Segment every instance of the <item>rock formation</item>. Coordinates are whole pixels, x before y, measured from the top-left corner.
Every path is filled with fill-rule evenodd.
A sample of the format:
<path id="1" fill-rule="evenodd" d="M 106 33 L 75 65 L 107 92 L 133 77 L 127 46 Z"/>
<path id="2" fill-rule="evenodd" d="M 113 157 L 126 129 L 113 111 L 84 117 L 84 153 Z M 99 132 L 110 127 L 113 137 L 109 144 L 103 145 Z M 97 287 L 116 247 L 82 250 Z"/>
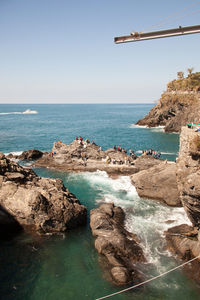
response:
<path id="1" fill-rule="evenodd" d="M 182 204 L 189 218 L 193 225 L 193 227 L 185 224 L 171 228 L 166 233 L 167 245 L 169 250 L 176 255 L 177 255 L 182 259 L 187 260 L 200 255 L 200 230 L 199 232 L 200 224 L 200 133 L 186 127 L 182 127 L 180 138 L 180 147 L 179 156 L 177 160 L 177 184 Z M 199 282 L 200 274 L 200 259 L 198 259 L 189 267 L 187 267 L 187 272 L 189 272 L 189 276 Z"/>
<path id="2" fill-rule="evenodd" d="M 177 160 L 177 182 L 181 200 L 189 218 L 194 226 L 200 227 L 200 132 L 196 132 L 193 130 L 183 126 L 180 137 L 180 145 L 179 156 Z"/>
<path id="3" fill-rule="evenodd" d="M 17 158 L 21 160 L 35 160 L 41 158 L 43 156 L 43 152 L 39 151 L 41 150 L 34 149 L 30 149 L 32 150 L 24 151 L 21 155 L 20 154 Z"/>
<path id="4" fill-rule="evenodd" d="M 181 206 L 181 203 L 178 191 L 176 180 L 176 163 L 167 162 L 159 162 L 161 163 L 145 170 L 139 172 L 131 176 L 131 180 L 137 191 L 140 197 L 144 197 L 146 198 L 158 200 L 170 206 L 177 206 L 177 207 Z"/>
<path id="5" fill-rule="evenodd" d="M 60 179 L 39 178 L 31 169 L 20 166 L 16 163 L 9 160 L 1 152 L 0 157 L 0 204 L 4 211 L 5 211 L 10 215 L 24 228 L 34 230 L 41 234 L 65 232 L 66 230 L 86 223 L 86 208 L 77 200 L 75 196 L 66 189 Z"/>
<path id="6" fill-rule="evenodd" d="M 10 154 L 8 156 L 7 154 L 7 158 L 12 159 L 12 158 L 22 160 L 36 160 L 42 157 L 44 153 L 39 150 L 35 149 L 30 149 L 32 150 L 23 151 L 23 153 L 19 155 Z"/>
<path id="7" fill-rule="evenodd" d="M 90 217 L 90 226 L 93 234 L 96 238 L 95 243 L 95 248 L 97 249 L 98 253 L 104 256 L 106 260 L 106 264 L 109 270 L 112 279 L 117 285 L 125 284 L 139 281 L 140 275 L 136 268 L 135 264 L 138 262 L 143 263 L 145 260 L 142 249 L 140 247 L 137 242 L 137 237 L 133 234 L 128 232 L 124 227 L 124 221 L 125 215 L 123 211 L 120 207 L 116 207 L 111 203 L 109 204 L 102 204 L 99 208 L 91 210 Z"/>
<path id="8" fill-rule="evenodd" d="M 183 224 L 169 229 L 168 230 L 168 231 L 164 233 L 166 234 L 167 248 L 176 256 L 185 261 L 187 261 L 191 259 L 200 255 L 200 240 L 199 233 L 197 229 L 197 228 L 192 227 L 185 224 Z M 184 269 L 188 277 L 192 278 L 194 280 L 199 284 L 200 280 L 200 258 L 191 263 L 191 264 L 187 265 Z"/>
<path id="9" fill-rule="evenodd" d="M 105 151 L 101 150 L 100 151 L 101 147 L 97 145 L 92 143 L 88 143 L 84 142 L 81 145 L 78 140 L 74 140 L 71 144 L 67 145 L 61 142 L 55 142 L 52 149 L 52 152 L 48 154 L 44 154 L 42 158 L 38 160 L 35 164 L 36 167 L 45 167 L 63 170 L 66 171 L 91 171 L 89 172 L 100 170 L 105 171 L 109 174 L 129 175 L 150 167 L 159 163 L 160 161 L 149 156 L 143 157 L 138 157 L 135 155 L 130 156 L 126 153 L 122 151 L 118 151 L 113 149 L 109 149 Z"/>
<path id="10" fill-rule="evenodd" d="M 165 132 L 180 132 L 182 126 L 184 126 L 189 122 L 199 122 L 200 108 L 200 92 L 199 94 L 200 86 L 200 73 L 190 74 L 187 78 L 171 81 L 173 82 L 168 83 L 167 91 L 163 93 L 157 105 L 151 109 L 148 115 L 147 115 L 136 123 L 138 125 L 145 125 L 148 127 L 164 126 Z"/>

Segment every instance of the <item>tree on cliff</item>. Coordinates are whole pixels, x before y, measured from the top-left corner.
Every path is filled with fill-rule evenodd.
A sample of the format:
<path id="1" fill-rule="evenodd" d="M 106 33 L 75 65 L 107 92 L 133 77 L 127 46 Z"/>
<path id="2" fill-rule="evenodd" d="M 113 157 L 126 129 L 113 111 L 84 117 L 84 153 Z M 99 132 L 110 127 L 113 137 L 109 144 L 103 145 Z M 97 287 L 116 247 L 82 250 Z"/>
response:
<path id="1" fill-rule="evenodd" d="M 178 79 L 183 79 L 184 77 L 184 72 L 180 71 L 176 73 L 178 74 L 177 75 Z"/>
<path id="2" fill-rule="evenodd" d="M 188 76 L 191 75 L 194 69 L 193 66 L 192 68 L 188 68 L 187 70 L 188 72 Z"/>

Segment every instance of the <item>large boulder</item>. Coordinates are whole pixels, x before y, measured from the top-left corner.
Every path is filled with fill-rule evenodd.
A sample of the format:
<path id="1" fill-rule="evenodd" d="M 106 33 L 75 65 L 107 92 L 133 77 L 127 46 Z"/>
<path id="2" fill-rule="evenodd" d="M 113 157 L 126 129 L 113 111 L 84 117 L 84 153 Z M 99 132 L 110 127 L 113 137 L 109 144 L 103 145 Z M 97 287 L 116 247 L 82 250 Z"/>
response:
<path id="1" fill-rule="evenodd" d="M 167 248 L 177 257 L 185 261 L 187 261 L 194 258 L 199 256 L 200 252 L 200 234 L 197 228 L 194 228 L 188 225 L 184 224 L 181 225 L 177 226 L 176 226 L 169 229 L 165 232 L 167 244 Z M 189 277 L 193 279 L 199 284 L 200 282 L 200 258 L 198 258 L 198 259 L 187 265 L 184 270 Z"/>
<path id="2" fill-rule="evenodd" d="M 137 242 L 137 238 L 134 234 L 127 231 L 124 227 L 124 219 L 125 215 L 123 211 L 120 207 L 116 207 L 111 203 L 107 204 L 102 204 L 98 209 L 93 209 L 90 214 L 90 226 L 93 234 L 96 238 L 95 243 L 95 247 L 100 255 L 101 253 L 105 258 L 107 266 L 109 270 L 110 275 L 115 284 L 120 285 L 138 281 L 142 278 L 134 265 L 137 261 L 141 263 L 145 261 L 144 255 L 142 250 Z"/>
<path id="3" fill-rule="evenodd" d="M 4 210 L 12 216 L 23 228 L 34 230 L 41 234 L 65 232 L 66 230 L 86 223 L 86 208 L 82 205 L 80 203 L 77 198 L 64 187 L 62 180 L 58 179 L 40 178 L 31 169 L 20 166 L 16 163 L 8 159 L 2 154 L 0 154 L 0 204 Z"/>
<path id="4" fill-rule="evenodd" d="M 158 200 L 170 206 L 177 206 L 177 207 L 181 206 L 181 203 L 178 191 L 176 180 L 176 164 L 174 163 L 160 162 L 159 164 L 152 167 L 146 170 L 141 171 L 131 176 L 131 180 L 137 191 L 140 197 L 144 197 L 146 198 Z"/>
<path id="5" fill-rule="evenodd" d="M 35 149 L 31 149 L 31 150 L 24 151 L 22 154 L 17 157 L 18 159 L 23 160 L 35 160 L 41 158 L 43 156 L 43 152 L 42 152 L 39 150 Z"/>

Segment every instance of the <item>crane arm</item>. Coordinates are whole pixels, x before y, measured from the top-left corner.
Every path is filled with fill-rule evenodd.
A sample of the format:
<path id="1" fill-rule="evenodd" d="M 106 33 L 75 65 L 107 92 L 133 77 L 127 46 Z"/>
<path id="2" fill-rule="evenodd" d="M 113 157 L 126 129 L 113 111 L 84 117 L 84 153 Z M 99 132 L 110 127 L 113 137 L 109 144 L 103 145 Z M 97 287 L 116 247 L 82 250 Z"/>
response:
<path id="1" fill-rule="evenodd" d="M 165 30 L 142 33 L 134 32 L 129 35 L 125 36 L 116 37 L 115 36 L 114 41 L 117 45 L 118 43 L 135 42 L 145 40 L 162 38 L 175 36 L 191 34 L 200 33 L 200 25 L 194 25 L 196 26 L 191 26 L 183 27 L 179 26 L 178 28 Z"/>

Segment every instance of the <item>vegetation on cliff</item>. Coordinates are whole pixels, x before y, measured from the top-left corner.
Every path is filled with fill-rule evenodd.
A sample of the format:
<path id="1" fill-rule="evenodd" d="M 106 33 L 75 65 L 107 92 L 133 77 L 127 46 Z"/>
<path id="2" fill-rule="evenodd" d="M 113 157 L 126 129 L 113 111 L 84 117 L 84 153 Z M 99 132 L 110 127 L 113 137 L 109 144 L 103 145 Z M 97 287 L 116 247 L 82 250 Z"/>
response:
<path id="1" fill-rule="evenodd" d="M 167 91 L 183 91 L 192 92 L 190 91 L 199 92 L 200 90 L 200 72 L 193 73 L 190 71 L 189 73 L 188 71 L 188 75 L 185 79 L 184 77 L 184 73 L 183 72 L 179 72 L 177 73 L 178 79 L 172 81 L 168 83 L 167 87 Z M 187 69 L 190 70 L 192 69 Z"/>

